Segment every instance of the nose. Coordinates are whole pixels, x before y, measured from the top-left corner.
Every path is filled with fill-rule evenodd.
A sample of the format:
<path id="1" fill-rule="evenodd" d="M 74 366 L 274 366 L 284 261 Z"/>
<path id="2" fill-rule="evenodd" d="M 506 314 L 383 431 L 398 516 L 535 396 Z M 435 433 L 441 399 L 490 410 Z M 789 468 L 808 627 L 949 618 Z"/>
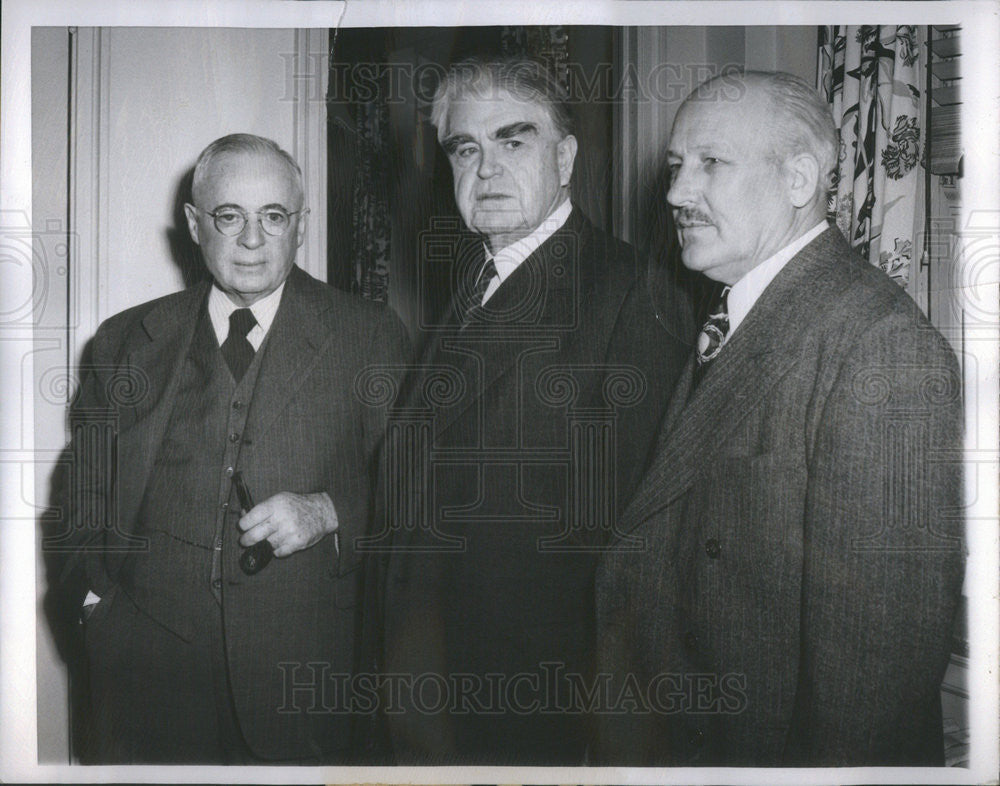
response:
<path id="1" fill-rule="evenodd" d="M 489 148 L 482 151 L 477 172 L 478 177 L 482 179 L 489 179 L 499 174 L 502 170 L 495 151 Z"/>
<path id="2" fill-rule="evenodd" d="M 265 237 L 260 222 L 260 216 L 256 214 L 248 214 L 246 224 L 238 238 L 239 244 L 247 248 L 253 249 L 259 247 L 265 243 Z"/>
<path id="3" fill-rule="evenodd" d="M 674 166 L 672 170 L 670 178 L 670 186 L 667 192 L 667 200 L 670 205 L 674 207 L 679 207 L 693 203 L 694 193 L 694 186 L 690 169 L 682 166 Z"/>

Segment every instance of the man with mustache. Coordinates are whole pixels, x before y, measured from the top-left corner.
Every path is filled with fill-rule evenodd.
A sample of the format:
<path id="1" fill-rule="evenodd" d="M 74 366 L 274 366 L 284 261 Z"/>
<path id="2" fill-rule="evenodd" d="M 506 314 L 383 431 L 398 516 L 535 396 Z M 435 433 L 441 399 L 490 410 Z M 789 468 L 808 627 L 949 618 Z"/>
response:
<path id="1" fill-rule="evenodd" d="M 614 520 L 641 475 L 652 446 L 653 428 L 668 401 L 687 350 L 678 336 L 659 323 L 633 249 L 598 230 L 569 198 L 577 144 L 564 90 L 541 65 L 525 60 L 473 60 L 453 66 L 435 95 L 432 118 L 452 169 L 456 203 L 474 241 L 464 249 L 456 237 L 455 286 L 450 312 L 435 332 L 420 372 L 411 379 L 404 409 L 411 413 L 435 405 L 426 469 L 398 468 L 395 474 L 410 478 L 412 509 L 396 517 L 388 544 L 383 669 L 389 675 L 441 677 L 425 694 L 403 690 L 403 711 L 386 713 L 398 762 L 579 765 L 586 760 L 588 707 L 578 688 L 590 689 L 594 643 L 593 572 L 596 555 L 612 533 Z M 450 399 L 429 383 L 451 379 Z"/>
<path id="2" fill-rule="evenodd" d="M 620 521 L 619 531 L 646 543 L 638 552 L 612 544 L 597 571 L 599 671 L 615 674 L 611 696 L 634 684 L 645 702 L 602 714 L 598 762 L 637 765 L 943 765 L 940 690 L 963 579 L 960 457 L 962 425 L 960 375 L 953 351 L 901 288 L 855 253 L 824 216 L 838 146 L 829 108 L 805 82 L 788 74 L 749 72 L 710 80 L 693 91 L 676 114 L 668 154 L 672 177 L 668 198 L 676 219 L 685 265 L 719 283 L 721 290 L 661 427 L 657 455 Z"/>

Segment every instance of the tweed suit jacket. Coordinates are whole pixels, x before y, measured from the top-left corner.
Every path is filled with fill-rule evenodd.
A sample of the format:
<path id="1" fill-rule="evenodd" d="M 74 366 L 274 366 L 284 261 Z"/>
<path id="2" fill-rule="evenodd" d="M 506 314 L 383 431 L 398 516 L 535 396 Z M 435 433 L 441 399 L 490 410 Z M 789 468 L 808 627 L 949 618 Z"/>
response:
<path id="1" fill-rule="evenodd" d="M 612 697 L 641 696 L 618 714 L 602 712 L 597 762 L 641 765 L 917 765 L 943 763 L 939 688 L 949 657 L 950 634 L 962 586 L 963 562 L 960 475 L 962 417 L 958 367 L 951 348 L 900 288 L 853 253 L 834 227 L 803 249 L 773 280 L 692 391 L 693 358 L 684 374 L 649 470 L 623 516 L 620 529 L 642 544 L 614 544 L 596 570 L 599 672 L 613 676 Z"/>
<path id="2" fill-rule="evenodd" d="M 333 674 L 353 672 L 362 558 L 354 549 L 355 540 L 368 532 L 374 492 L 376 454 L 384 428 L 384 412 L 366 405 L 355 392 L 355 378 L 368 363 L 402 363 L 408 344 L 401 324 L 390 312 L 318 282 L 296 266 L 288 276 L 279 308 L 267 337 L 238 460 L 257 503 L 281 491 L 304 493 L 327 491 L 338 513 L 338 539 L 327 536 L 313 547 L 276 560 L 252 578 L 238 569 L 238 533 L 228 534 L 223 559 L 223 614 L 229 671 L 236 711 L 248 746 L 257 757 L 280 759 L 319 757 L 348 746 L 348 713 L 290 711 L 280 664 L 323 663 Z M 102 412 L 112 415 L 116 431 L 110 457 L 79 439 L 73 447 L 76 478 L 70 521 L 89 587 L 103 597 L 88 623 L 88 633 L 113 645 L 116 630 L 99 627 L 116 595 L 125 591 L 139 609 L 183 639 L 191 634 L 190 621 L 175 613 L 169 599 L 187 591 L 166 574 L 158 587 L 134 588 L 132 564 L 154 540 L 140 538 L 139 510 L 172 412 L 179 374 L 208 292 L 206 283 L 122 312 L 103 323 L 93 340 L 93 369 L 85 377 L 73 413 Z M 204 503 L 214 511 L 214 499 Z"/>
<path id="3" fill-rule="evenodd" d="M 539 662 L 552 661 L 572 672 L 590 671 L 593 657 L 593 569 L 596 550 L 609 536 L 616 515 L 641 476 L 652 444 L 651 424 L 660 420 L 688 352 L 682 327 L 659 322 L 632 249 L 597 230 L 576 207 L 567 222 L 518 267 L 487 302 L 487 315 L 462 329 L 452 316 L 430 343 L 421 368 L 410 378 L 404 404 L 409 411 L 433 411 L 426 485 L 410 484 L 425 507 L 410 509 L 393 520 L 384 590 L 383 668 L 391 674 L 470 674 L 473 682 L 488 674 L 539 673 Z M 581 763 L 585 733 L 563 723 L 567 718 L 503 706 L 498 714 L 406 711 L 389 717 L 399 761 L 511 763 Z M 610 441 L 583 453 L 573 453 L 586 435 Z M 469 289 L 480 266 L 471 265 Z"/>

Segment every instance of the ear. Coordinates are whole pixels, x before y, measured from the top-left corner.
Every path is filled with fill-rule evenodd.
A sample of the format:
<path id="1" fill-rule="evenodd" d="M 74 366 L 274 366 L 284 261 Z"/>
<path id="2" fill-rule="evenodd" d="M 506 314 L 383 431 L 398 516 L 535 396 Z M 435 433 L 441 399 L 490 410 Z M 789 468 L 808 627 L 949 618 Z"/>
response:
<path id="1" fill-rule="evenodd" d="M 577 141 L 573 135 L 568 135 L 557 144 L 557 150 L 558 164 L 560 175 L 560 185 L 564 187 L 569 185 L 574 165 L 575 158 L 577 151 Z"/>
<path id="2" fill-rule="evenodd" d="M 783 165 L 790 202 L 796 208 L 802 208 L 807 206 L 815 200 L 820 180 L 820 165 L 815 156 L 807 152 L 790 155 L 785 161 Z"/>
<path id="3" fill-rule="evenodd" d="M 301 247 L 304 241 L 307 217 L 309 213 L 309 208 L 303 208 L 298 217 L 297 230 L 296 247 Z"/>
<path id="4" fill-rule="evenodd" d="M 197 245 L 200 245 L 199 238 L 199 229 L 197 219 L 197 212 L 194 206 L 189 203 L 184 203 L 184 209 L 187 221 L 189 232 L 193 242 Z"/>

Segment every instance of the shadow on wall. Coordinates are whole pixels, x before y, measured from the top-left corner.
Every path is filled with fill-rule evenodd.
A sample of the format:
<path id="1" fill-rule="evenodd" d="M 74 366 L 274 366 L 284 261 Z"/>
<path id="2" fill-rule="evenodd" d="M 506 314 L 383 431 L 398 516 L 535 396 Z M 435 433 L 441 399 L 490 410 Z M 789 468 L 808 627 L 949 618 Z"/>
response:
<path id="1" fill-rule="evenodd" d="M 167 228 L 165 232 L 173 260 L 181 272 L 185 287 L 189 287 L 203 280 L 208 280 L 210 276 L 204 264 L 199 247 L 191 240 L 183 204 L 192 201 L 191 190 L 194 168 L 190 167 L 179 179 L 175 193 L 172 212 L 173 224 Z"/>
<path id="2" fill-rule="evenodd" d="M 88 587 L 82 560 L 68 549 L 70 544 L 69 491 L 71 486 L 73 465 L 71 452 L 68 445 L 61 453 L 49 482 L 49 505 L 39 518 L 42 556 L 45 568 L 45 590 L 41 609 L 49 626 L 56 649 L 67 668 L 69 688 L 70 724 L 70 760 L 86 761 L 87 746 L 85 721 L 89 692 L 81 613 Z M 92 340 L 87 342 L 82 353 L 81 368 L 91 364 Z"/>

